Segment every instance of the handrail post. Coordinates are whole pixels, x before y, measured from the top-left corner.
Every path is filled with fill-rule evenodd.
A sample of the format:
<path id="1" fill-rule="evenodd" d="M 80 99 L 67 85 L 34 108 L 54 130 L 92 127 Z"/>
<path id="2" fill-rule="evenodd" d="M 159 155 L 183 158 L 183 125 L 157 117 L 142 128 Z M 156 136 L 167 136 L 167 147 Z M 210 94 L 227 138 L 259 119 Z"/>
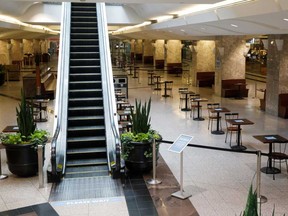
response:
<path id="1" fill-rule="evenodd" d="M 8 178 L 8 175 L 4 174 L 2 174 L 2 170 L 1 157 L 1 147 L 0 149 L 0 180 L 2 180 Z"/>
<path id="2" fill-rule="evenodd" d="M 153 144 L 152 142 L 153 148 L 152 147 L 153 163 L 153 177 L 152 179 L 148 179 L 147 182 L 149 184 L 154 185 L 162 183 L 162 181 L 157 179 L 156 178 L 156 158 L 157 160 L 156 151 L 156 142 L 154 138 L 153 140 Z"/>
<path id="3" fill-rule="evenodd" d="M 37 148 L 38 146 L 37 150 L 38 156 L 38 168 L 39 184 L 39 188 L 43 188 L 44 186 L 44 179 L 43 164 L 43 145 L 38 145 Z"/>
<path id="4" fill-rule="evenodd" d="M 257 199 L 257 205 L 258 215 L 261 215 L 261 205 L 262 203 L 266 203 L 267 202 L 267 198 L 266 197 L 261 195 L 260 193 L 261 183 L 261 169 L 260 171 L 261 167 L 261 151 L 257 151 L 257 164 L 256 179 L 257 189 L 256 187 Z"/>

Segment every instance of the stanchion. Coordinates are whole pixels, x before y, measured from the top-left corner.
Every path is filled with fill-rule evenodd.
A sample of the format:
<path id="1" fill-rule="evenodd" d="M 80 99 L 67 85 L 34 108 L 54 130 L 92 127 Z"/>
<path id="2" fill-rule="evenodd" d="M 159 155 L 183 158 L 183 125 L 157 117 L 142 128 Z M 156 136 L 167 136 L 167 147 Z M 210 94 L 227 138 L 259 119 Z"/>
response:
<path id="1" fill-rule="evenodd" d="M 185 192 L 184 193 L 183 184 L 183 151 L 181 151 L 180 156 L 180 191 L 174 192 L 176 193 L 170 194 L 173 196 L 181 199 L 185 199 L 191 197 L 192 195 L 192 194 Z"/>
<path id="2" fill-rule="evenodd" d="M 262 196 L 260 192 L 261 184 L 261 169 L 260 171 L 261 167 L 261 151 L 257 151 L 257 164 L 256 181 L 257 187 L 256 191 L 257 195 L 257 204 L 258 214 L 261 215 L 261 205 L 262 203 L 266 203 L 268 199 L 264 196 Z"/>
<path id="3" fill-rule="evenodd" d="M 37 151 L 38 155 L 38 168 L 39 184 L 39 188 L 43 188 L 44 186 L 44 180 L 43 165 L 43 147 L 42 145 L 38 145 Z"/>
<path id="4" fill-rule="evenodd" d="M 156 151 L 156 143 L 154 138 L 153 140 L 153 144 L 151 145 L 153 145 L 152 149 L 153 153 L 152 151 L 153 161 L 153 178 L 151 179 L 149 179 L 146 181 L 148 184 L 155 185 L 162 183 L 162 181 L 157 179 L 156 178 L 156 158 L 157 160 Z"/>
<path id="5" fill-rule="evenodd" d="M 2 180 L 8 178 L 8 175 L 4 174 L 2 174 L 2 170 L 1 157 L 1 148 L 0 150 L 0 180 Z"/>

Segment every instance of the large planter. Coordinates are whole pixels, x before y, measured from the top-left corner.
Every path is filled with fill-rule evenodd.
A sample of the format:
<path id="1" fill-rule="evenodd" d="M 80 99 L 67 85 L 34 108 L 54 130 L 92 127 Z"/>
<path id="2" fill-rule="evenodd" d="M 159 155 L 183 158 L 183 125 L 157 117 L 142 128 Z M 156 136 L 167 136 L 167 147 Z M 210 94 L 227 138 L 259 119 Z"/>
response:
<path id="1" fill-rule="evenodd" d="M 23 177 L 27 177 L 36 175 L 38 172 L 38 156 L 37 151 L 33 146 L 33 144 L 2 144 L 5 146 L 8 166 L 10 172 L 18 176 Z M 44 150 L 43 153 L 44 155 Z"/>
<path id="2" fill-rule="evenodd" d="M 125 161 L 125 165 L 128 170 L 132 172 L 142 173 L 151 171 L 153 167 L 153 161 L 152 157 L 148 157 L 148 158 L 145 156 L 145 152 L 152 152 L 152 142 L 144 142 L 146 143 L 138 142 L 131 142 L 130 144 L 134 147 L 131 149 L 127 159 Z M 158 157 L 158 151 L 157 153 L 157 159 Z"/>

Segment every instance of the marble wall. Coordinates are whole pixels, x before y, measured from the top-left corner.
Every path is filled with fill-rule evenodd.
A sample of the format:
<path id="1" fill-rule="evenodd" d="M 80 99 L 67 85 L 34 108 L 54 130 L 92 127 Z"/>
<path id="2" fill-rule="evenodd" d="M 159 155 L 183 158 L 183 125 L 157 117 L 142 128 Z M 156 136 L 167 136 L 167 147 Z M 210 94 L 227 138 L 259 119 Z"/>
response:
<path id="1" fill-rule="evenodd" d="M 218 36 L 215 41 L 215 93 L 220 96 L 222 87 L 221 81 L 225 79 L 245 79 L 245 58 L 243 54 L 246 49 L 246 42 L 244 36 Z"/>
<path id="2" fill-rule="evenodd" d="M 267 65 L 267 69 L 266 100 L 266 112 L 267 112 L 273 115 L 278 116 L 278 95 L 281 93 L 288 93 L 288 39 L 288 35 L 268 35 L 268 46 Z M 283 39 L 283 46 L 281 50 L 277 48 L 276 39 Z"/>
<path id="3" fill-rule="evenodd" d="M 215 41 L 201 40 L 197 42 L 197 49 L 196 47 L 197 53 L 197 60 L 196 71 L 202 72 L 207 71 L 214 71 L 215 69 L 215 56 L 214 52 L 215 46 Z"/>
<path id="4" fill-rule="evenodd" d="M 135 42 L 135 49 L 134 52 L 135 50 L 135 54 L 143 54 L 143 44 L 141 39 L 137 39 Z"/>
<path id="5" fill-rule="evenodd" d="M 154 44 L 153 42 L 154 50 L 154 59 L 157 60 L 164 60 L 165 56 L 165 51 L 164 47 L 165 41 L 163 40 L 156 40 Z"/>
<path id="6" fill-rule="evenodd" d="M 154 52 L 154 48 L 152 44 L 152 40 L 144 40 L 143 45 L 143 56 L 153 56 Z"/>
<path id="7" fill-rule="evenodd" d="M 180 40 L 168 40 L 165 45 L 166 51 L 166 63 L 181 63 L 182 61 L 181 53 L 182 47 L 183 46 Z"/>

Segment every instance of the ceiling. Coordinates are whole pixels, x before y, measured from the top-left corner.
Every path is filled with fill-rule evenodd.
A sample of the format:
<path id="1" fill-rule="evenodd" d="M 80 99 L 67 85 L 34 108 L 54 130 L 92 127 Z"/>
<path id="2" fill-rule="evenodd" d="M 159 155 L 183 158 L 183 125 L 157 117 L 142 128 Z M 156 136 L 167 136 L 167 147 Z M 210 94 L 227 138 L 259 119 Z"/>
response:
<path id="1" fill-rule="evenodd" d="M 117 8 L 117 13 L 107 10 L 108 29 L 112 30 L 116 30 L 125 26 L 132 26 L 146 21 L 153 20 L 153 24 L 113 33 L 111 37 L 122 39 L 176 39 L 185 40 L 208 39 L 220 35 L 246 35 L 250 36 L 272 34 L 288 34 L 288 28 L 288 17 L 288 0 L 243 0 L 237 3 L 230 3 L 227 5 L 219 5 L 223 1 L 219 0 L 146 0 L 144 5 L 143 0 L 106 0 L 105 3 L 111 3 L 110 8 Z M 37 1 L 39 2 L 21 0 L 15 1 L 0 0 L 0 13 L 14 17 L 23 22 L 33 24 L 41 24 L 59 31 L 60 13 L 61 15 L 60 1 Z M 45 38 L 56 36 L 45 31 L 37 30 L 27 27 L 23 29 L 16 25 L 0 21 L 0 39 L 20 39 Z M 166 21 L 156 22 L 157 17 L 165 15 L 174 15 L 171 19 Z M 198 11 L 184 15 L 179 14 L 185 9 L 194 8 L 195 11 L 198 6 Z M 204 6 L 210 6 L 210 9 L 199 9 Z M 86 2 L 97 2 L 94 0 L 86 0 Z M 44 8 L 41 2 L 46 3 Z"/>

